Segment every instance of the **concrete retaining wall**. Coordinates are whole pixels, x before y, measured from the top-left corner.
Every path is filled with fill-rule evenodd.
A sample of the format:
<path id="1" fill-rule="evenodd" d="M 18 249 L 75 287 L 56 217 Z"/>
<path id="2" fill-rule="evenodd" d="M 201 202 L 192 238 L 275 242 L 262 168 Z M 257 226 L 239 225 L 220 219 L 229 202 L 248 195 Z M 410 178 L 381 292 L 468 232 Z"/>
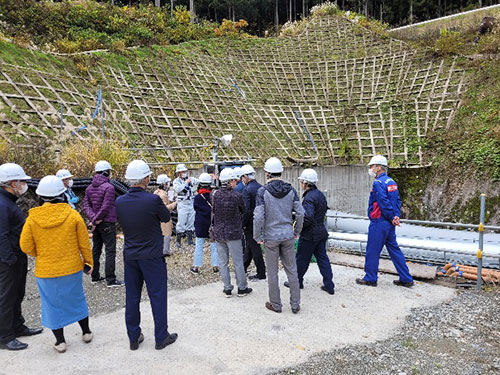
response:
<path id="1" fill-rule="evenodd" d="M 318 173 L 320 179 L 318 186 L 327 196 L 329 206 L 331 209 L 365 216 L 367 208 L 369 192 L 373 181 L 367 173 L 368 168 L 364 166 L 325 166 L 314 168 Z M 297 179 L 304 168 L 300 167 L 293 167 L 284 169 L 283 179 L 293 184 L 299 193 L 303 193 L 299 190 L 299 184 Z M 262 168 L 257 168 L 257 179 L 262 185 L 265 181 L 265 174 Z M 191 174 L 197 176 L 203 171 L 201 169 Z"/>

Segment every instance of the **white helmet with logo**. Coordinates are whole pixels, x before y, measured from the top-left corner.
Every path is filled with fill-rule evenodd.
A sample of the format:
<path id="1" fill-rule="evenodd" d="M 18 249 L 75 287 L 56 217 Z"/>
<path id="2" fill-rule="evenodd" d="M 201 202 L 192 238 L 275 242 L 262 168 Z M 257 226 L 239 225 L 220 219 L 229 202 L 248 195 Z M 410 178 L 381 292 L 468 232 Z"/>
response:
<path id="1" fill-rule="evenodd" d="M 318 176 L 317 172 L 313 169 L 305 169 L 301 174 L 298 179 L 301 181 L 307 182 L 315 184 L 318 180 Z"/>
<path id="2" fill-rule="evenodd" d="M 211 184 L 212 182 L 212 178 L 210 174 L 206 173 L 201 173 L 199 177 L 199 183 L 202 184 Z"/>
<path id="3" fill-rule="evenodd" d="M 376 155 L 374 156 L 373 156 L 368 164 L 368 166 L 375 165 L 381 165 L 387 167 L 388 165 L 387 159 L 384 156 L 380 155 Z"/>
<path id="4" fill-rule="evenodd" d="M 235 167 L 233 170 L 236 177 L 236 178 L 240 178 L 241 176 L 241 167 Z"/>
<path id="5" fill-rule="evenodd" d="M 95 166 L 95 172 L 101 172 L 109 170 L 113 170 L 113 169 L 108 161 L 102 160 L 100 161 L 98 161 Z"/>
<path id="6" fill-rule="evenodd" d="M 69 170 L 65 169 L 61 169 L 57 171 L 56 176 L 62 180 L 67 179 L 73 177 Z"/>
<path id="7" fill-rule="evenodd" d="M 254 168 L 251 165 L 247 164 L 242 167 L 241 168 L 241 172 L 240 172 L 242 176 L 245 175 L 255 174 L 256 172 Z"/>
<path id="8" fill-rule="evenodd" d="M 140 180 L 152 174 L 152 172 L 149 167 L 147 163 L 142 160 L 133 160 L 127 167 L 125 175 L 126 180 Z"/>
<path id="9" fill-rule="evenodd" d="M 66 189 L 62 181 L 59 177 L 53 175 L 49 175 L 42 178 L 40 181 L 36 190 L 36 194 L 43 197 L 57 197 L 64 193 Z"/>
<path id="10" fill-rule="evenodd" d="M 27 176 L 22 167 L 17 164 L 11 163 L 8 163 L 0 165 L 0 183 L 11 181 L 22 180 L 28 180 L 32 178 L 28 174 Z"/>
<path id="11" fill-rule="evenodd" d="M 157 176 L 156 182 L 161 185 L 172 181 L 171 180 L 168 176 L 169 175 L 163 174 L 161 174 Z"/>
<path id="12" fill-rule="evenodd" d="M 237 178 L 232 168 L 226 168 L 222 170 L 219 176 L 219 180 L 222 182 L 228 182 L 228 181 L 237 179 Z"/>
<path id="13" fill-rule="evenodd" d="M 185 164 L 183 164 L 181 163 L 176 166 L 175 172 L 177 173 L 181 172 L 188 171 L 188 169 Z"/>

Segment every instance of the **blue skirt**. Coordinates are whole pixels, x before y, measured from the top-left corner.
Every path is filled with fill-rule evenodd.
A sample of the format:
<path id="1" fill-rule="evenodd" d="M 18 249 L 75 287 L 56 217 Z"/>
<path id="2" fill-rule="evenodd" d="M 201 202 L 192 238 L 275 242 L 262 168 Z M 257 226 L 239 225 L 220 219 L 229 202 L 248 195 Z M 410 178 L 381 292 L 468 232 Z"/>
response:
<path id="1" fill-rule="evenodd" d="M 65 276 L 53 278 L 36 278 L 41 298 L 41 319 L 42 325 L 52 330 L 59 329 L 88 317 L 88 308 L 83 288 L 82 276 L 83 272 L 79 272 Z"/>

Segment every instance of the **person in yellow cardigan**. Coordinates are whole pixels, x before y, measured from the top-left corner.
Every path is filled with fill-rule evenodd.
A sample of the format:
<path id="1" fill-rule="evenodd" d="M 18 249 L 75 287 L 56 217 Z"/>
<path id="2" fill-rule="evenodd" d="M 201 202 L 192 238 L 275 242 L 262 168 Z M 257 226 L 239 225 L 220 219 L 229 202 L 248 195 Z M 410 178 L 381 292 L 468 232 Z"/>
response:
<path id="1" fill-rule="evenodd" d="M 31 209 L 21 234 L 20 241 L 21 250 L 25 253 L 36 258 L 35 269 L 35 275 L 41 298 L 41 305 L 42 325 L 52 330 L 56 338 L 55 349 L 61 353 L 66 352 L 66 343 L 63 330 L 66 325 L 78 322 L 82 330 L 82 338 L 85 343 L 89 343 L 93 339 L 93 334 L 89 328 L 88 308 L 82 282 L 82 270 L 89 274 L 92 272 L 93 260 L 87 228 L 80 214 L 67 203 L 65 195 L 66 188 L 61 180 L 55 176 L 46 176 L 40 181 L 36 192 L 43 204 L 38 207 Z"/>

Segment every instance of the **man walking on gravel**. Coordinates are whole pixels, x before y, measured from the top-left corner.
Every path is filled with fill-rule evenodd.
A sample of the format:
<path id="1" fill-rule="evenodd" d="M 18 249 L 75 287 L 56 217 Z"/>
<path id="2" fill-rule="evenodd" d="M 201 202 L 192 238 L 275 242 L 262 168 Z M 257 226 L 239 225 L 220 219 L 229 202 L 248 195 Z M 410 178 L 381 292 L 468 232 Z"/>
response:
<path id="1" fill-rule="evenodd" d="M 151 170 L 143 160 L 134 160 L 128 165 L 125 177 L 130 183 L 131 187 L 127 193 L 117 199 L 116 204 L 118 218 L 124 234 L 124 267 L 126 298 L 125 318 L 131 350 L 137 350 L 144 339 L 140 326 L 140 302 L 144 281 L 150 300 L 155 328 L 156 349 L 160 350 L 175 342 L 178 334 L 168 332 L 167 315 L 167 270 L 163 253 L 163 241 L 161 223 L 170 222 L 170 213 L 160 197 L 145 190 L 150 181 Z"/>
<path id="2" fill-rule="evenodd" d="M 281 179 L 283 167 L 279 159 L 272 157 L 266 161 L 264 168 L 266 174 L 267 184 L 258 190 L 254 215 L 254 228 L 253 233 L 256 243 L 264 243 L 269 291 L 269 301 L 265 305 L 267 309 L 278 313 L 282 312 L 282 305 L 280 295 L 278 272 L 278 263 L 280 258 L 286 273 L 290 289 L 290 302 L 293 313 L 298 313 L 300 309 L 300 293 L 294 247 L 295 240 L 303 228 L 304 211 L 296 191 L 290 184 Z M 295 214 L 295 227 L 293 223 L 293 214 Z"/>
<path id="3" fill-rule="evenodd" d="M 399 286 L 410 287 L 414 285 L 413 279 L 409 272 L 404 255 L 399 246 L 396 240 L 396 234 L 395 227 L 400 225 L 400 216 L 401 202 L 398 191 L 398 187 L 395 181 L 387 175 L 388 164 L 386 158 L 380 155 L 376 155 L 370 160 L 368 173 L 375 179 L 370 195 L 369 202 L 368 214 L 370 221 L 365 259 L 365 274 L 363 278 L 356 279 L 357 284 L 376 287 L 377 285 L 379 260 L 384 244 L 399 275 L 399 280 L 393 280 L 394 284 Z"/>
<path id="4" fill-rule="evenodd" d="M 110 184 L 110 179 L 112 168 L 109 162 L 105 161 L 99 161 L 95 166 L 95 175 L 90 186 L 86 190 L 83 204 L 83 208 L 93 227 L 93 246 L 92 250 L 93 256 L 94 266 L 91 277 L 94 284 L 103 280 L 100 274 L 100 257 L 104 243 L 106 256 L 105 263 L 105 278 L 108 287 L 112 287 L 123 286 L 123 282 L 117 280 L 115 273 L 116 243 L 116 219 L 115 196 L 115 188 Z"/>

